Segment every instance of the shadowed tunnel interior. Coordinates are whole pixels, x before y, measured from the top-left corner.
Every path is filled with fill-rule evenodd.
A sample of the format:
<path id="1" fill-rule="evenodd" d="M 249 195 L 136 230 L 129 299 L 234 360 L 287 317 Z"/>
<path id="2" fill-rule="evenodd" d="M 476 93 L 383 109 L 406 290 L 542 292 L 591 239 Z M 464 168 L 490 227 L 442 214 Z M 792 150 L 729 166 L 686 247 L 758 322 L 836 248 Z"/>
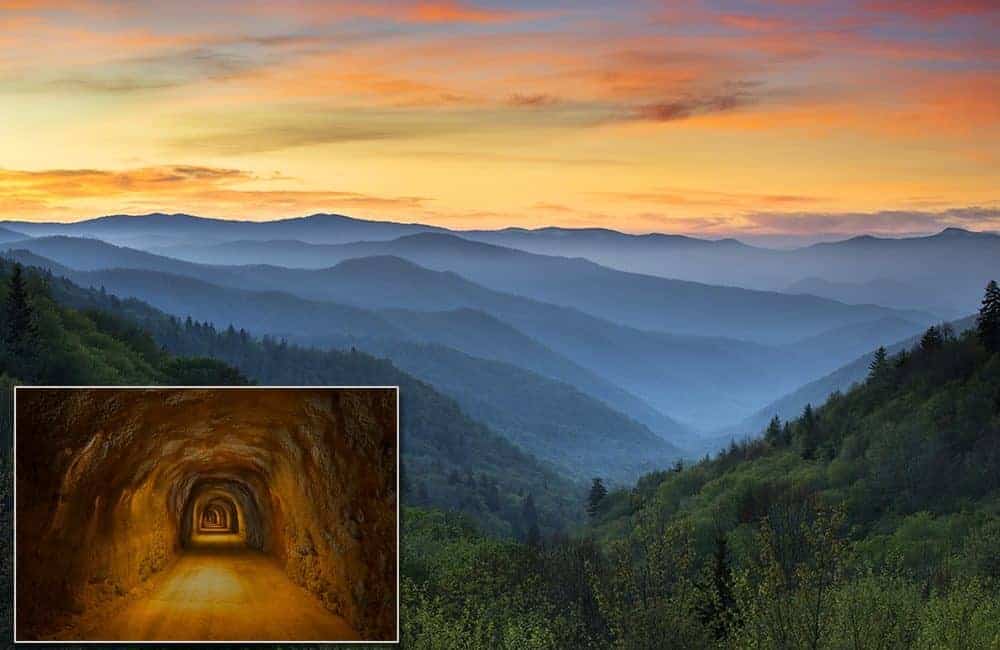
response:
<path id="1" fill-rule="evenodd" d="M 289 390 L 285 389 L 216 390 L 21 389 L 17 397 L 17 620 L 20 638 L 127 638 L 130 633 L 159 637 L 186 623 L 180 610 L 213 609 L 209 638 L 336 639 L 327 635 L 377 640 L 394 638 L 396 619 L 396 393 L 390 389 Z M 151 610 L 146 597 L 173 607 L 172 611 Z M 128 620 L 111 613 L 137 602 Z M 274 617 L 285 604 L 293 610 L 284 622 Z M 273 582 L 255 586 L 242 581 L 263 580 L 274 570 Z M 241 627 L 226 630 L 228 610 Z M 161 621 L 179 616 L 173 627 Z M 295 589 L 285 593 L 282 580 Z"/>

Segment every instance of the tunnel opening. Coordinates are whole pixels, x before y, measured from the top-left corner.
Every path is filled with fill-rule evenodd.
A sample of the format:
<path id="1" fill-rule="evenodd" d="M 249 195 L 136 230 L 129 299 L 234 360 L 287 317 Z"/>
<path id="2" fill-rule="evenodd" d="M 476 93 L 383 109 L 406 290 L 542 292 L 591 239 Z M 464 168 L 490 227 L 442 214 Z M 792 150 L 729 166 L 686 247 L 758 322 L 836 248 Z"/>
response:
<path id="1" fill-rule="evenodd" d="M 211 538 L 225 536 L 250 548 L 266 552 L 273 551 L 275 546 L 269 538 L 271 527 L 269 523 L 273 516 L 270 510 L 271 503 L 265 502 L 268 512 L 262 512 L 261 503 L 264 496 L 244 481 L 231 478 L 198 477 L 190 486 L 175 498 L 185 501 L 181 511 L 178 543 L 181 549 L 189 549 L 209 542 Z M 259 487 L 264 488 L 262 480 L 258 477 Z"/>
<path id="2" fill-rule="evenodd" d="M 230 510 L 222 505 L 222 502 L 218 501 L 209 504 L 205 507 L 199 520 L 198 532 L 203 534 L 216 533 L 234 533 L 238 532 L 238 523 L 235 514 L 231 514 Z"/>
<path id="3" fill-rule="evenodd" d="M 395 629 L 396 513 L 395 391 L 182 390 L 34 389 L 18 395 L 18 438 L 32 443 L 17 446 L 17 619 L 20 638 L 109 638 L 109 627 L 89 629 L 89 613 L 105 606 L 113 610 L 118 599 L 154 578 L 161 580 L 181 565 L 194 581 L 175 588 L 188 599 L 175 605 L 186 612 L 213 593 L 221 603 L 235 600 L 247 577 L 268 572 L 271 566 L 322 610 L 339 615 L 349 626 L 344 638 L 392 638 Z M 184 631 L 183 626 L 159 626 L 149 633 L 165 639 Z M 253 624 L 234 629 L 235 638 L 253 639 Z M 273 617 L 279 609 L 272 608 L 249 619 Z M 293 632 L 278 629 L 277 638 L 297 638 Z M 52 636 L 72 627 L 75 637 Z M 259 589 L 282 591 L 277 581 Z"/>

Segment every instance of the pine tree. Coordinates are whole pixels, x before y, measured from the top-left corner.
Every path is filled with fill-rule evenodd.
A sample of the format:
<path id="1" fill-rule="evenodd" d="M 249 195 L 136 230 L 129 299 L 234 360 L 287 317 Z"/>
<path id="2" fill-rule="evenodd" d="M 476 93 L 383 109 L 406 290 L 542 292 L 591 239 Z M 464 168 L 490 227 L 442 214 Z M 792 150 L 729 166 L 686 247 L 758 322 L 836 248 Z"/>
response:
<path id="1" fill-rule="evenodd" d="M 781 438 L 784 445 L 790 445 L 793 439 L 793 434 L 792 429 L 791 422 L 786 420 L 782 429 L 782 434 Z"/>
<path id="2" fill-rule="evenodd" d="M 10 346 L 22 340 L 31 332 L 34 326 L 34 320 L 21 265 L 16 263 L 9 284 L 9 290 L 5 306 L 5 324 L 4 339 Z"/>
<path id="3" fill-rule="evenodd" d="M 995 280 L 988 283 L 977 319 L 977 333 L 984 346 L 991 352 L 1000 351 L 1000 288 Z"/>
<path id="4" fill-rule="evenodd" d="M 811 459 L 815 457 L 816 450 L 818 446 L 818 427 L 814 411 L 810 403 L 807 403 L 800 419 L 800 444 L 802 457 L 806 459 Z"/>
<path id="5" fill-rule="evenodd" d="M 943 337 L 940 328 L 936 326 L 931 326 L 926 330 L 921 339 L 920 344 L 921 351 L 928 352 L 939 349 L 943 346 Z"/>
<path id="6" fill-rule="evenodd" d="M 588 498 L 588 503 L 587 512 L 593 518 L 599 511 L 601 503 L 608 493 L 601 478 L 593 478 L 592 485 Z"/>
<path id="7" fill-rule="evenodd" d="M 875 352 L 874 356 L 869 366 L 869 372 L 868 379 L 874 381 L 883 377 L 888 367 L 888 359 L 887 352 L 884 346 L 880 346 Z"/>
<path id="8" fill-rule="evenodd" d="M 31 304 L 21 265 L 15 264 L 9 284 L 8 294 L 4 307 L 3 341 L 7 358 L 8 371 L 14 376 L 27 380 L 34 379 L 37 373 L 36 357 L 38 352 L 37 327 L 34 310 Z"/>
<path id="9" fill-rule="evenodd" d="M 765 431 L 765 440 L 772 445 L 776 445 L 782 443 L 782 428 L 780 419 L 776 414 L 769 423 Z"/>

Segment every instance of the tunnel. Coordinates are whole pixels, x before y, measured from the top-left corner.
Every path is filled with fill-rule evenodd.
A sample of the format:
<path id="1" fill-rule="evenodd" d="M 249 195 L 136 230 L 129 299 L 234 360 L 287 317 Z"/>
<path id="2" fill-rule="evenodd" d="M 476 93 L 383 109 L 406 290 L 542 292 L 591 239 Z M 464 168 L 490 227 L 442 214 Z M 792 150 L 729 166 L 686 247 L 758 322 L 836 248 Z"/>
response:
<path id="1" fill-rule="evenodd" d="M 254 624 L 273 638 L 288 640 L 392 640 L 396 635 L 397 519 L 397 428 L 395 389 L 29 389 L 19 389 L 16 399 L 16 618 L 19 639 L 106 639 L 115 634 L 180 634 L 168 625 L 121 623 L 110 614 L 133 602 L 143 608 L 144 594 L 159 587 L 178 592 L 176 608 L 148 618 L 168 619 L 202 601 L 220 611 L 240 597 L 249 603 L 244 611 L 234 611 L 233 639 L 254 639 Z M 273 571 L 280 575 L 247 596 L 243 583 Z M 171 582 L 179 566 L 185 575 L 200 575 L 200 583 Z M 279 620 L 282 593 L 287 595 L 289 622 Z M 313 631 L 294 629 L 309 617 L 317 622 Z M 343 623 L 342 629 L 321 617 L 327 613 Z M 313 638 L 321 633 L 342 634 L 342 638 Z"/>

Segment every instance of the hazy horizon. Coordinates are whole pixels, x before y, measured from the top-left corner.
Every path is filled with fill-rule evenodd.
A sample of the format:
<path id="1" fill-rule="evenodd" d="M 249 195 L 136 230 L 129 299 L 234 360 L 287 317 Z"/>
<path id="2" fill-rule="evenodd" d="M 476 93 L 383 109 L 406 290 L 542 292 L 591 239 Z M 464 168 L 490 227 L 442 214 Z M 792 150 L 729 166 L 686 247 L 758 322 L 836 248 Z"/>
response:
<path id="1" fill-rule="evenodd" d="M 21 219 L 1 214 L 0 222 L 49 223 L 67 225 L 111 217 L 133 217 L 138 218 L 160 215 L 251 223 L 294 220 L 317 216 L 338 216 L 360 221 L 379 223 L 391 222 L 406 225 L 415 225 L 441 228 L 457 232 L 481 230 L 486 231 L 517 230 L 537 231 L 547 229 L 558 229 L 574 231 L 606 230 L 634 236 L 653 235 L 676 235 L 711 241 L 734 239 L 746 244 L 777 249 L 787 249 L 819 243 L 831 243 L 862 236 L 871 236 L 893 239 L 900 239 L 933 236 L 947 229 L 956 229 L 985 234 L 998 234 L 998 230 L 973 228 L 962 225 L 943 224 L 922 230 L 891 232 L 875 229 L 865 229 L 852 232 L 819 232 L 807 234 L 774 232 L 768 233 L 739 232 L 710 234 L 674 232 L 663 230 L 645 230 L 633 231 L 608 225 L 592 226 L 565 226 L 557 223 L 533 225 L 522 225 L 515 223 L 494 228 L 458 227 L 401 218 L 394 219 L 340 212 L 320 212 L 290 215 L 276 214 L 270 217 L 253 219 L 199 214 L 192 212 L 167 212 L 155 211 L 140 213 L 112 213 L 63 219 Z"/>

